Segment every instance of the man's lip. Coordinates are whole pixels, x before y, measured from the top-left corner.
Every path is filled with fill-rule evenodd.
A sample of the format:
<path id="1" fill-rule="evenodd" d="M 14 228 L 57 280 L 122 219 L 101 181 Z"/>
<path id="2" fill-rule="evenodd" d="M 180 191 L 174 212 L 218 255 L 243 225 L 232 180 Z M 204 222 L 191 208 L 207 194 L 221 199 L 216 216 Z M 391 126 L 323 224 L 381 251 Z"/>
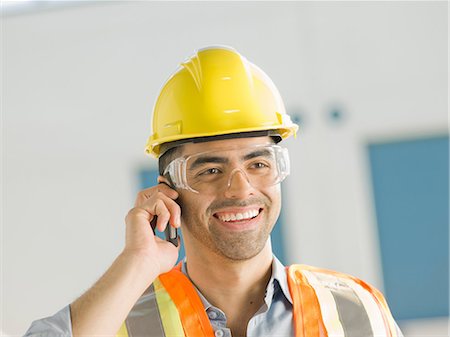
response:
<path id="1" fill-rule="evenodd" d="M 217 218 L 218 217 L 221 215 L 230 214 L 245 213 L 250 211 L 257 210 L 259 213 L 262 209 L 262 207 L 258 206 L 253 206 L 249 207 L 237 207 L 222 209 L 221 210 L 214 213 L 213 212 L 213 216 Z"/>
<path id="2" fill-rule="evenodd" d="M 223 211 L 214 213 L 213 217 L 223 226 L 229 230 L 236 231 L 249 230 L 253 229 L 258 226 L 260 220 L 261 214 L 264 209 L 259 207 L 247 207 L 245 208 L 237 208 L 227 209 L 224 213 Z M 230 221 L 224 221 L 220 220 L 217 214 L 226 214 L 233 213 L 229 211 L 231 210 L 235 211 L 237 210 L 241 210 L 236 213 L 242 213 L 243 210 L 249 211 L 250 210 L 258 210 L 257 216 L 253 218 L 240 220 Z"/>

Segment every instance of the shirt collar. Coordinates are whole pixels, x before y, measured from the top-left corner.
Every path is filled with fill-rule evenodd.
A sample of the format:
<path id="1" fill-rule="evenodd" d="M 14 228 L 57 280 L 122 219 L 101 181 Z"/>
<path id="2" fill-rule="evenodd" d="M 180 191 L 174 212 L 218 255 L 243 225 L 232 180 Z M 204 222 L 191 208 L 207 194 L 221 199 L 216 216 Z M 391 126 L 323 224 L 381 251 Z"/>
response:
<path id="1" fill-rule="evenodd" d="M 286 269 L 284 265 L 280 262 L 276 256 L 273 256 L 272 265 L 272 274 L 266 289 L 266 294 L 273 294 L 277 286 L 277 282 L 279 287 L 288 301 L 292 304 L 293 302 L 289 290 Z M 194 284 L 193 284 L 206 310 L 207 310 L 212 306 Z M 184 258 L 182 262 L 182 266 L 181 271 L 190 279 L 187 271 L 186 258 Z"/>
<path id="2" fill-rule="evenodd" d="M 286 268 L 278 259 L 276 256 L 273 256 L 272 267 L 272 275 L 268 285 L 269 286 L 273 283 L 273 279 L 277 281 L 284 295 L 292 305 L 293 303 L 289 289 Z"/>

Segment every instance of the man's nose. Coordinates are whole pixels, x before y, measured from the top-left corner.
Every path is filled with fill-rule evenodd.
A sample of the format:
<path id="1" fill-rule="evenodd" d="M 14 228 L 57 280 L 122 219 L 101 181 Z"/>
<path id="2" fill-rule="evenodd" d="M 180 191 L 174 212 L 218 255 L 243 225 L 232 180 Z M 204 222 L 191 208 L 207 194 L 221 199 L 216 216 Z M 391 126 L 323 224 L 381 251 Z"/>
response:
<path id="1" fill-rule="evenodd" d="M 237 168 L 231 172 L 229 177 L 228 182 L 226 187 L 225 196 L 229 198 L 243 198 L 248 197 L 248 195 L 252 194 L 253 187 L 250 182 L 246 174 L 240 169 Z"/>

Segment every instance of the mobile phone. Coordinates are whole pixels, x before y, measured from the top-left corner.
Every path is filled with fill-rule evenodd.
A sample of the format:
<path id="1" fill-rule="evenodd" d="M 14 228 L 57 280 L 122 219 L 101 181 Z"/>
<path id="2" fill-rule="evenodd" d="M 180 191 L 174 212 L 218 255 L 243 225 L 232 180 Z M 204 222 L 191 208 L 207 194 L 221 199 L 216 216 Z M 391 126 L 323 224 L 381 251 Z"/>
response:
<path id="1" fill-rule="evenodd" d="M 172 243 L 173 244 L 177 247 L 178 247 L 178 233 L 177 229 L 173 227 L 168 223 L 166 226 L 165 231 L 164 229 L 165 240 Z M 154 217 L 150 223 L 154 234 L 156 235 L 157 216 L 154 216 Z"/>
<path id="2" fill-rule="evenodd" d="M 168 224 L 164 232 L 166 240 L 167 241 L 171 242 L 173 244 L 177 247 L 178 247 L 178 232 L 177 228 L 175 228 Z"/>

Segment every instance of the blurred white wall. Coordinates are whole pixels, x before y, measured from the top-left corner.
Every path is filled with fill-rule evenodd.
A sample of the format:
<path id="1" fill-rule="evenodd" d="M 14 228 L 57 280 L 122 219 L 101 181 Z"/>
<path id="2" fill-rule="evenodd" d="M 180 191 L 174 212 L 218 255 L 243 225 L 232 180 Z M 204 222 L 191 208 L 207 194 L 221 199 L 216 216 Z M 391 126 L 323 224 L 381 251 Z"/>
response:
<path id="1" fill-rule="evenodd" d="M 357 275 L 383 288 L 368 165 L 365 145 L 370 141 L 447 133 L 447 2 L 441 2 L 261 2 L 136 2 L 89 3 L 2 17 L 2 254 L 1 305 L 4 333 L 22 335 L 32 320 L 52 314 L 84 292 L 106 269 L 123 247 L 124 217 L 133 203 L 138 186 L 137 169 L 157 163 L 144 155 L 143 149 L 150 130 L 150 114 L 155 97 L 163 83 L 180 62 L 197 48 L 212 44 L 229 44 L 270 74 L 284 98 L 288 112 L 301 115 L 302 123 L 298 138 L 287 142 L 291 152 L 293 174 L 284 183 L 288 262 L 299 262 L 337 269 Z M 338 124 L 330 122 L 326 114 L 334 106 L 342 110 L 344 119 Z M 428 328 L 429 335 L 443 334 L 445 324 L 438 323 Z"/>

